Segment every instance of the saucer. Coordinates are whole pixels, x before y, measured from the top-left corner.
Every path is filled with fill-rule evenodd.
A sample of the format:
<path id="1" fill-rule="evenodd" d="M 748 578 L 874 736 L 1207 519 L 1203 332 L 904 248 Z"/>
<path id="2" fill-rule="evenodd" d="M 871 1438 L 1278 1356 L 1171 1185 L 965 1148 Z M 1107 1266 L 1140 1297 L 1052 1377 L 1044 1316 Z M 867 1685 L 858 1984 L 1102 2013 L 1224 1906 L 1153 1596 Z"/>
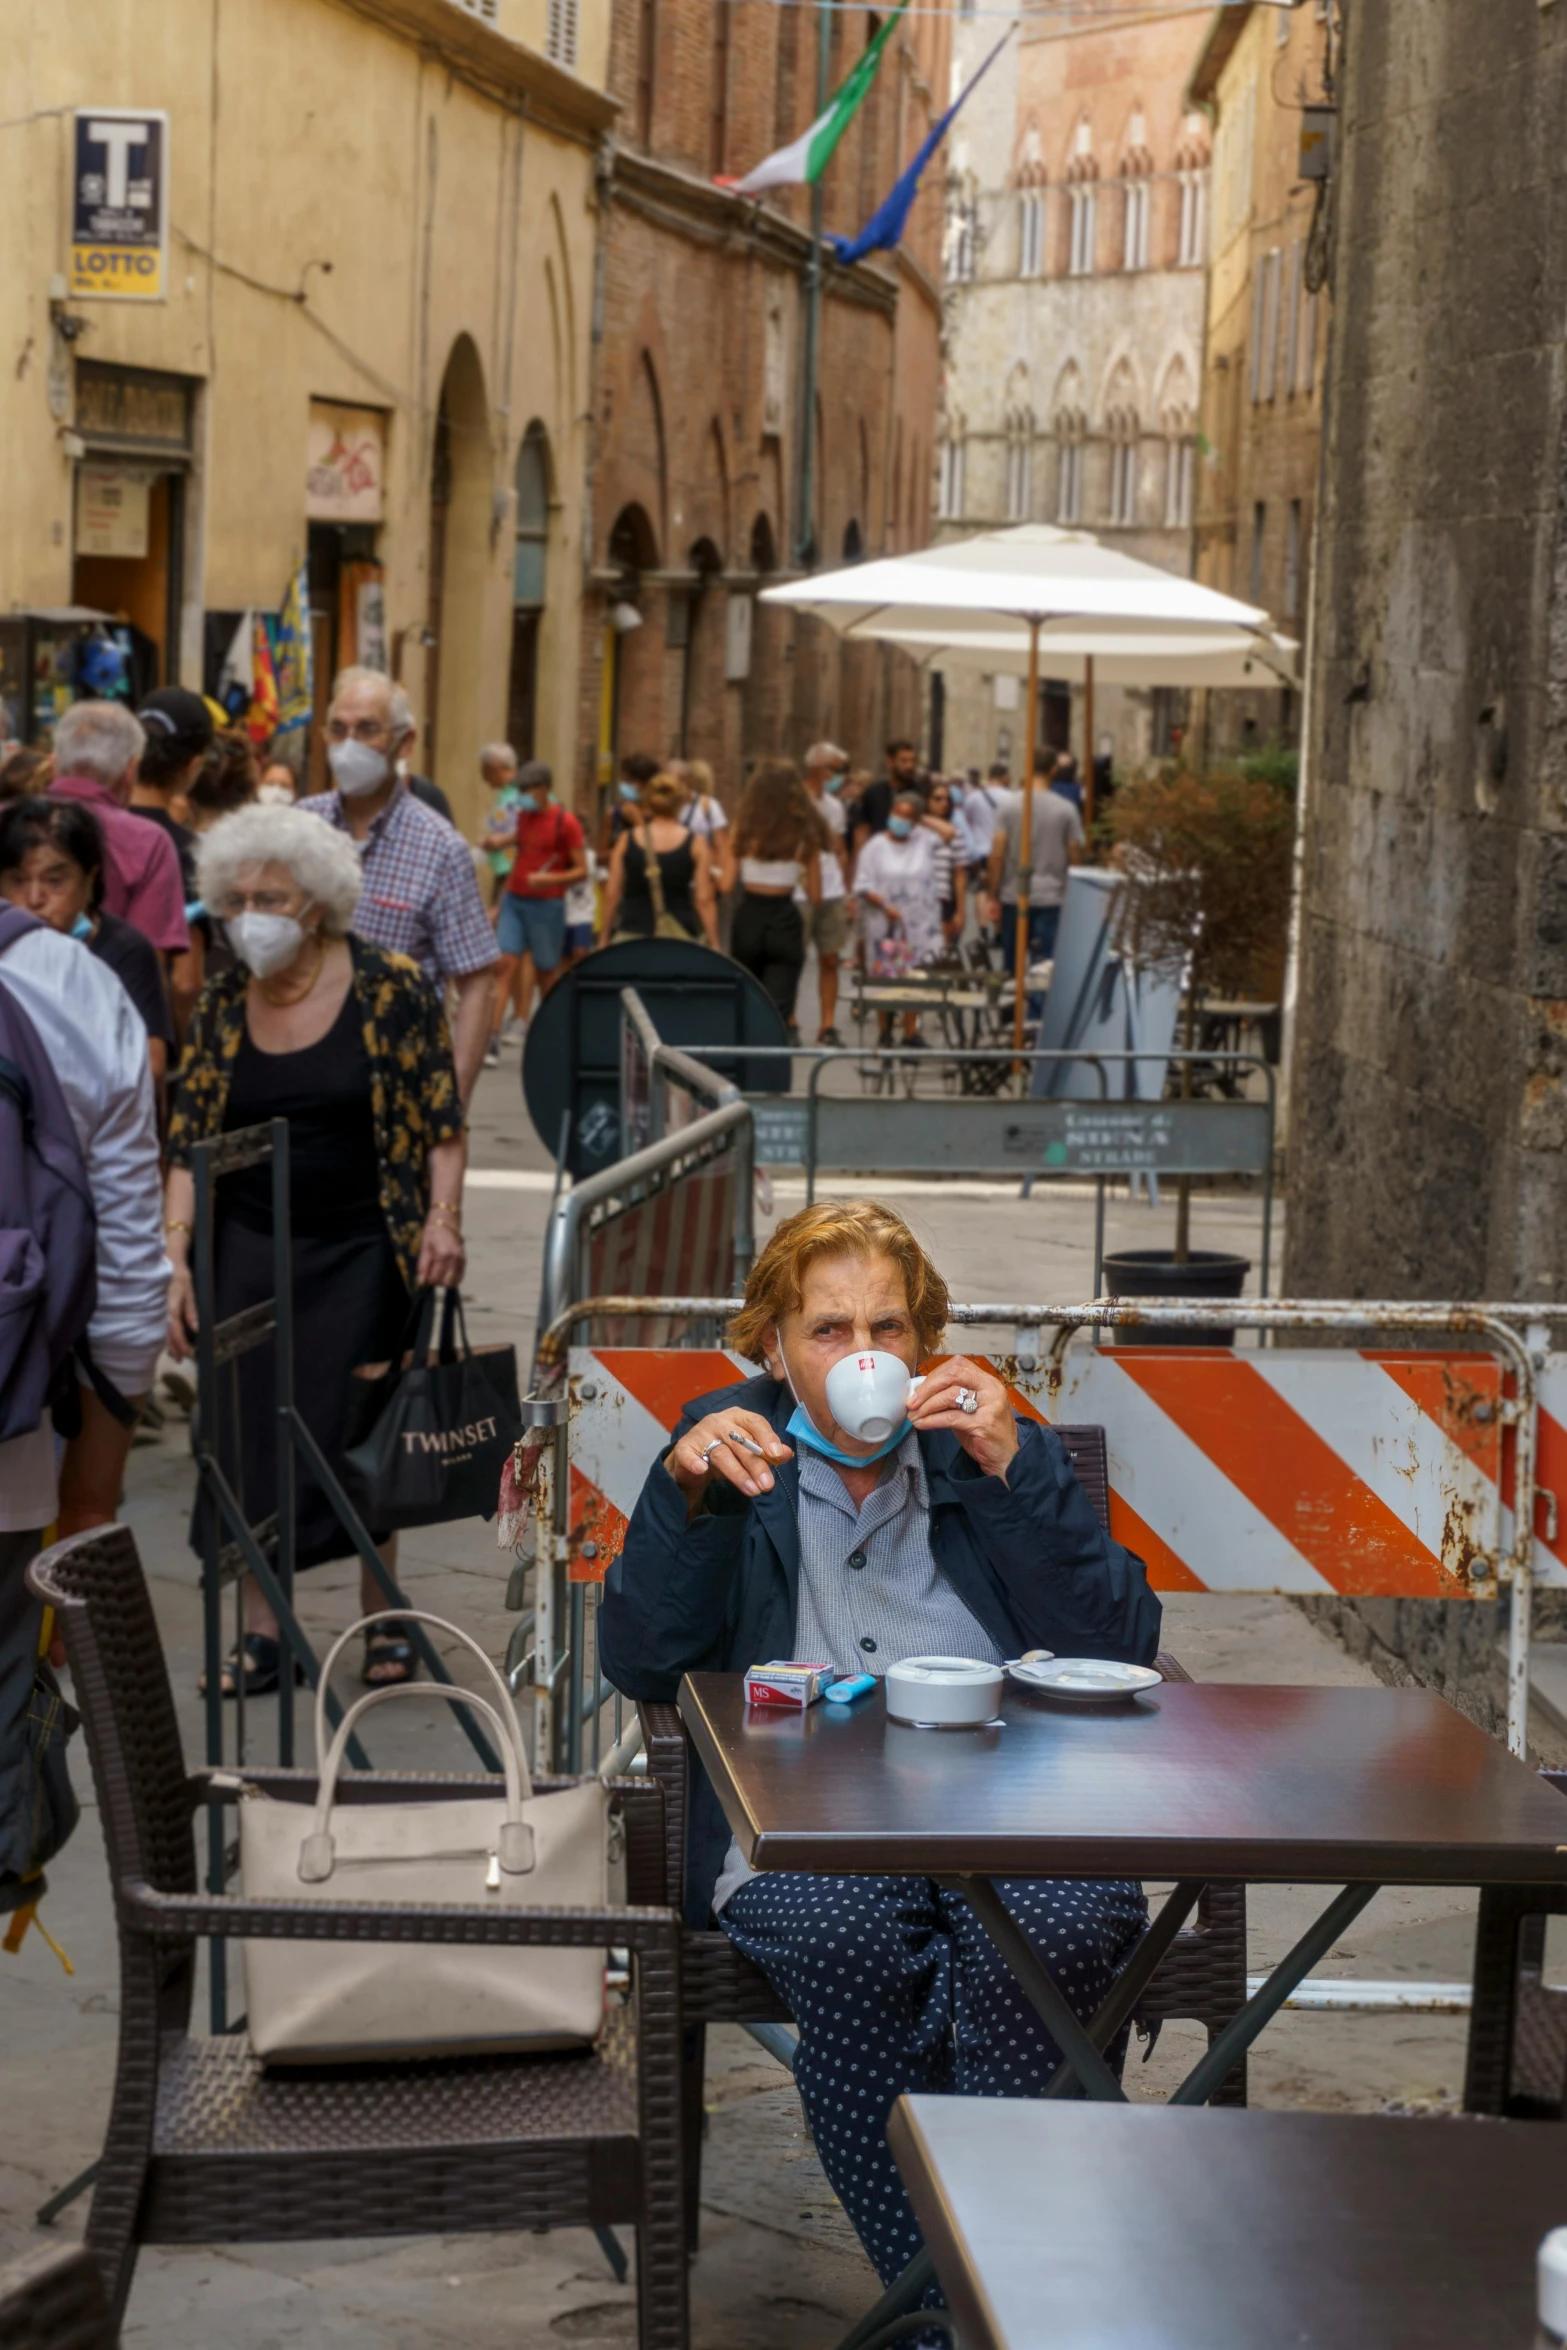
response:
<path id="1" fill-rule="evenodd" d="M 1035 1662 L 1022 1662 L 1008 1666 L 1011 1677 L 1022 1685 L 1060 1699 L 1086 1705 L 1118 1703 L 1160 1685 L 1160 1675 L 1152 1669 L 1113 1661 L 1076 1658 L 1052 1658 Z"/>

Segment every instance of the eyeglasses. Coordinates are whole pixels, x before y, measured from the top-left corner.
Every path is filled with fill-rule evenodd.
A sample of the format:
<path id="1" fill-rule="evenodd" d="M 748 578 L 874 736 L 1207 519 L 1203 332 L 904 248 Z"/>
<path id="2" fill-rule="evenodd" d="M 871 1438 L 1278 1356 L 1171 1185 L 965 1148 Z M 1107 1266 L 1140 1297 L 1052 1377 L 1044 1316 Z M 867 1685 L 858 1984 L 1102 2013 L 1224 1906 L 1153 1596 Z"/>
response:
<path id="1" fill-rule="evenodd" d="M 299 903 L 298 893 L 290 888 L 274 886 L 259 888 L 251 891 L 233 890 L 221 897 L 212 910 L 223 920 L 232 920 L 246 911 L 277 915 L 294 913 Z"/>
<path id="2" fill-rule="evenodd" d="M 326 731 L 330 741 L 340 743 L 350 739 L 372 744 L 388 738 L 390 730 L 386 722 L 372 719 L 362 719 L 351 724 L 335 718 L 329 719 Z"/>

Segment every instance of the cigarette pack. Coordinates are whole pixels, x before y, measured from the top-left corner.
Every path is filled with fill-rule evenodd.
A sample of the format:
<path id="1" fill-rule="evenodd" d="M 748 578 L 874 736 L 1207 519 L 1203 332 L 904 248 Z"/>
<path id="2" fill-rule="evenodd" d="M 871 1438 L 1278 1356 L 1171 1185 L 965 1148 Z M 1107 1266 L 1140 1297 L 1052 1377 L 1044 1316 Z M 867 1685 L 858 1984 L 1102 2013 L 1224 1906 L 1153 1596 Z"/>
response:
<path id="1" fill-rule="evenodd" d="M 774 1661 L 751 1667 L 744 1678 L 747 1702 L 754 1705 L 804 1709 L 821 1698 L 825 1686 L 835 1677 L 828 1664 Z"/>

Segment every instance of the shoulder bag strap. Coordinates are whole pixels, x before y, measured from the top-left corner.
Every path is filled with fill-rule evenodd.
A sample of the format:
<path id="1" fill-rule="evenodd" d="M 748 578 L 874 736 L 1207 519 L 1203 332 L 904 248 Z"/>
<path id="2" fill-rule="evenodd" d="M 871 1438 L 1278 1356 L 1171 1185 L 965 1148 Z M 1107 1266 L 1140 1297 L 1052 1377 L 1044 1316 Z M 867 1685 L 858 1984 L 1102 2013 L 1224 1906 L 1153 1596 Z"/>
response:
<path id="1" fill-rule="evenodd" d="M 636 837 L 643 854 L 646 879 L 655 914 L 655 930 L 666 919 L 666 906 L 661 869 L 657 852 L 652 846 L 650 827 L 645 838 L 639 833 Z"/>

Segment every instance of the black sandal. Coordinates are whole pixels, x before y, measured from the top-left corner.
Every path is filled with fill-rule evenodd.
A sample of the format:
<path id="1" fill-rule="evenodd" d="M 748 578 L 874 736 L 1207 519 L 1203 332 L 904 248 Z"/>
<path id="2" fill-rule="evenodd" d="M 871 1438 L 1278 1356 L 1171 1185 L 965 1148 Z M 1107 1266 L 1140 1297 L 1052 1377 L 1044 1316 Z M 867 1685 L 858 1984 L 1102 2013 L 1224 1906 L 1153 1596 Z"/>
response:
<path id="1" fill-rule="evenodd" d="M 241 1646 L 231 1651 L 221 1668 L 222 1694 L 225 1700 L 232 1700 L 237 1694 L 241 1650 L 245 1663 L 244 1694 L 247 1699 L 273 1693 L 278 1689 L 282 1667 L 282 1645 L 276 1637 L 250 1632 L 245 1635 Z M 294 1670 L 296 1684 L 304 1680 L 303 1672 L 296 1659 Z M 206 1677 L 204 1672 L 198 1682 L 198 1694 L 206 1695 Z"/>
<path id="2" fill-rule="evenodd" d="M 395 1620 L 387 1620 L 367 1631 L 364 1637 L 365 1652 L 361 1675 L 362 1683 L 371 1688 L 395 1687 L 412 1681 L 417 1677 L 417 1654 L 408 1635 L 406 1626 Z M 393 1671 L 383 1671 L 373 1676 L 373 1668 L 395 1667 Z"/>

